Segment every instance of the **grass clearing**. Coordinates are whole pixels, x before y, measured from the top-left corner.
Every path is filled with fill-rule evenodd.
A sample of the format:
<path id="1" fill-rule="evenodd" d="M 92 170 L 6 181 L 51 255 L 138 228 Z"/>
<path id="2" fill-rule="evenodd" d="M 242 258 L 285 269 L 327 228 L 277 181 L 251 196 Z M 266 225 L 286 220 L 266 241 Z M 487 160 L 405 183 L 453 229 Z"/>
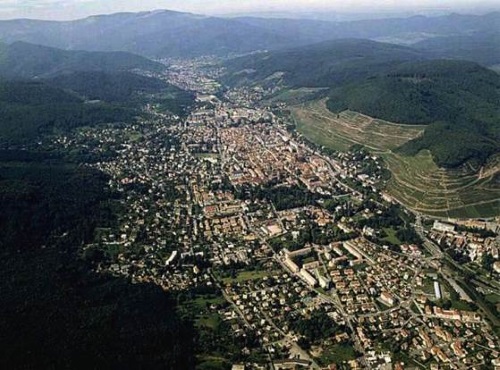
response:
<path id="1" fill-rule="evenodd" d="M 211 304 L 218 305 L 223 304 L 225 301 L 223 297 L 222 296 L 210 297 L 205 297 L 201 296 L 196 298 L 192 301 L 193 305 L 199 308 L 203 309 L 208 305 L 213 305 Z"/>
<path id="2" fill-rule="evenodd" d="M 493 304 L 500 305 L 500 295 L 494 294 L 489 294 L 485 296 L 485 299 L 489 302 Z"/>
<path id="3" fill-rule="evenodd" d="M 196 324 L 198 326 L 203 326 L 216 330 L 219 326 L 221 322 L 221 319 L 219 315 L 215 313 L 215 314 L 201 316 L 197 321 Z"/>
<path id="4" fill-rule="evenodd" d="M 326 366 L 333 363 L 337 364 L 341 364 L 343 362 L 352 360 L 356 358 L 356 353 L 352 345 L 344 344 L 339 344 L 324 350 L 321 355 L 318 359 L 318 361 L 322 366 Z"/>
<path id="5" fill-rule="evenodd" d="M 402 244 L 400 240 L 397 238 L 396 234 L 396 230 L 392 228 L 385 228 L 383 229 L 387 235 L 383 240 L 393 244 L 398 245 Z"/>
<path id="6" fill-rule="evenodd" d="M 140 132 L 134 131 L 127 133 L 128 140 L 132 142 L 136 142 L 142 139 L 143 137 L 143 136 Z"/>
<path id="7" fill-rule="evenodd" d="M 435 164 L 429 151 L 423 151 L 415 156 L 404 156 L 392 151 L 422 133 L 425 126 L 401 125 L 379 120 L 354 112 L 348 111 L 336 115 L 326 108 L 325 99 L 300 105 L 290 108 L 298 131 L 308 139 L 316 144 L 342 151 L 347 150 L 353 144 L 363 144 L 374 153 L 381 156 L 393 175 L 386 189 L 394 198 L 409 208 L 433 216 L 447 218 L 466 218 L 493 217 L 500 214 L 500 185 L 495 177 L 495 171 L 484 173 L 482 177 L 472 170 L 448 170 L 440 168 Z"/>
<path id="8" fill-rule="evenodd" d="M 226 369 L 230 369 L 231 367 L 231 363 L 226 359 L 221 357 L 211 356 L 200 356 L 199 360 L 198 358 L 198 363 L 196 367 L 197 370 L 203 370 Z"/>
<path id="9" fill-rule="evenodd" d="M 228 284 L 248 281 L 253 280 L 257 280 L 261 279 L 265 277 L 271 276 L 277 271 L 256 270 L 254 271 L 239 271 L 234 278 L 232 277 L 228 277 L 222 278 L 223 283 Z"/>

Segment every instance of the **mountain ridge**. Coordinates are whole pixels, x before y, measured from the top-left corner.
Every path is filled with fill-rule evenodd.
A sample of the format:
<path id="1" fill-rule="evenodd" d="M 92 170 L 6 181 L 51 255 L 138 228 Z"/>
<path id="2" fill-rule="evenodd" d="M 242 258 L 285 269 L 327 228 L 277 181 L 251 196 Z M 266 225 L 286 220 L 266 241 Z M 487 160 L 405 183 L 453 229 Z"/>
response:
<path id="1" fill-rule="evenodd" d="M 324 41 L 330 39 L 353 38 L 404 38 L 404 32 L 417 32 L 427 33 L 429 37 L 461 35 L 471 32 L 481 32 L 487 29 L 500 29 L 500 12 L 493 12 L 482 15 L 459 15 L 455 14 L 435 17 L 420 17 L 377 19 L 345 22 L 339 22 L 305 19 L 291 19 L 247 17 L 235 17 L 227 18 L 164 10 L 150 12 L 130 13 L 119 13 L 89 17 L 72 21 L 46 21 L 25 19 L 0 21 L 0 41 L 7 43 L 22 41 L 65 49 L 79 49 L 93 51 L 127 51 L 151 57 L 186 57 L 208 54 L 223 55 L 261 50 L 279 50 Z"/>
<path id="2" fill-rule="evenodd" d="M 107 72 L 116 71 L 126 71 L 136 69 L 148 70 L 158 72 L 164 69 L 163 65 L 140 56 L 125 52 L 105 52 L 73 51 L 60 49 L 18 41 L 10 45 L 0 44 L 0 76 L 7 78 L 32 78 L 36 77 L 40 78 L 53 76 L 61 73 L 79 71 L 103 71 Z"/>

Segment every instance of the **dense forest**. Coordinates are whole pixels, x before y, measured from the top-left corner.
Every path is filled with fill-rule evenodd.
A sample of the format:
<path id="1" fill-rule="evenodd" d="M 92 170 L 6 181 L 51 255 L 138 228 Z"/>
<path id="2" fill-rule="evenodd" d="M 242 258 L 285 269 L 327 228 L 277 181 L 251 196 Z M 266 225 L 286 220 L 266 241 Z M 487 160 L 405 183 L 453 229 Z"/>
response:
<path id="1" fill-rule="evenodd" d="M 193 93 L 185 91 L 177 87 L 156 78 L 148 77 L 129 72 L 116 72 L 112 73 L 97 71 L 82 71 L 78 72 L 66 73 L 52 78 L 43 80 L 46 84 L 76 93 L 83 98 L 90 100 L 98 100 L 110 103 L 139 108 L 148 102 L 157 105 L 160 110 L 169 111 L 180 116 L 186 113 L 186 109 L 193 104 L 194 98 Z"/>
<path id="2" fill-rule="evenodd" d="M 260 53 L 230 60 L 225 63 L 227 70 L 223 80 L 230 85 L 237 85 L 243 83 L 265 82 L 265 80 L 278 81 L 289 87 L 330 87 L 361 80 L 385 72 L 402 63 L 414 60 L 421 60 L 426 57 L 420 52 L 407 47 L 367 40 L 346 39 L 330 41 L 294 49 L 270 53 Z"/>
<path id="3" fill-rule="evenodd" d="M 404 153 L 413 155 L 424 149 L 430 150 L 436 163 L 443 167 L 456 167 L 471 159 L 481 165 L 500 148 L 500 125 L 498 119 L 500 115 L 500 75 L 471 62 L 437 60 L 405 64 L 394 69 L 391 73 L 372 78 L 360 83 L 353 84 L 333 90 L 327 104 L 331 111 L 338 112 L 348 109 L 393 122 L 415 124 L 430 124 L 422 136 L 404 145 L 400 150 Z"/>
<path id="4" fill-rule="evenodd" d="M 404 64 L 394 69 L 389 73 L 338 89 L 332 91 L 328 105 L 333 112 L 348 109 L 359 111 L 368 115 L 398 123 L 419 124 L 426 124 L 438 121 L 446 121 L 451 122 L 463 117 L 488 122 L 494 122 L 498 117 L 498 110 L 500 83 L 500 76 L 496 73 L 471 62 L 443 60 L 435 60 Z"/>
<path id="5" fill-rule="evenodd" d="M 129 281 L 91 272 L 89 256 L 79 254 L 81 243 L 91 241 L 95 225 L 105 226 L 115 222 L 112 206 L 114 195 L 105 191 L 107 178 L 100 173 L 71 165 L 59 155 L 24 151 L 22 156 L 3 150 L 0 159 L 0 229 L 0 290 L 2 294 L 2 304 L 0 308 L 0 346 L 4 349 L 0 361 L 0 367 L 5 369 L 36 368 L 99 368 L 134 369 L 139 368 L 168 369 L 193 368 L 193 330 L 190 324 L 182 321 L 176 315 L 174 302 L 156 286 L 132 284 Z"/>
<path id="6" fill-rule="evenodd" d="M 132 122 L 137 116 L 142 115 L 142 106 L 148 102 L 158 105 L 160 109 L 179 115 L 183 115 L 194 100 L 193 95 L 156 79 L 125 73 L 111 74 L 100 72 L 81 72 L 68 75 L 63 75 L 47 81 L 0 81 L 0 145 L 32 142 L 42 134 L 49 134 L 74 128 L 112 122 Z"/>
<path id="7" fill-rule="evenodd" d="M 154 72 L 161 72 L 164 68 L 162 65 L 140 56 L 124 52 L 96 52 L 61 50 L 59 49 L 22 42 L 16 42 L 10 45 L 0 44 L 0 76 L 11 79 L 47 78 L 56 76 L 60 74 L 81 71 L 89 71 L 120 72 L 138 69 Z"/>
<path id="8" fill-rule="evenodd" d="M 106 103 L 89 104 L 73 94 L 38 82 L 0 82 L 0 144 L 30 143 L 44 134 L 49 134 L 57 130 L 66 130 L 77 127 L 117 121 L 124 122 L 132 120 L 138 113 L 136 110 Z"/>
<path id="9" fill-rule="evenodd" d="M 156 93 L 171 87 L 170 85 L 158 79 L 139 75 L 129 72 L 116 72 L 110 73 L 98 71 L 81 71 L 69 73 L 61 74 L 53 78 L 44 80 L 46 84 L 60 88 L 73 91 L 89 100 L 101 100 L 109 102 L 126 102 L 130 100 L 137 94 Z"/>

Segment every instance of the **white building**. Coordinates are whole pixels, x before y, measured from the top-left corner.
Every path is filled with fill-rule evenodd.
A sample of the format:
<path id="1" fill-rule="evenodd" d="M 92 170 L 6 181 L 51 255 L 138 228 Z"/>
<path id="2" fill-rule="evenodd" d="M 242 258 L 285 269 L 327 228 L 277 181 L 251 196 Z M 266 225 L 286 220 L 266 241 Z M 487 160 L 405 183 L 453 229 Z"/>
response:
<path id="1" fill-rule="evenodd" d="M 438 281 L 434 281 L 434 290 L 436 299 L 441 299 L 442 297 L 440 285 Z"/>
<path id="2" fill-rule="evenodd" d="M 444 223 L 441 222 L 436 220 L 433 225 L 433 229 L 438 231 L 445 232 L 454 232 L 455 230 L 455 226 L 450 224 Z"/>

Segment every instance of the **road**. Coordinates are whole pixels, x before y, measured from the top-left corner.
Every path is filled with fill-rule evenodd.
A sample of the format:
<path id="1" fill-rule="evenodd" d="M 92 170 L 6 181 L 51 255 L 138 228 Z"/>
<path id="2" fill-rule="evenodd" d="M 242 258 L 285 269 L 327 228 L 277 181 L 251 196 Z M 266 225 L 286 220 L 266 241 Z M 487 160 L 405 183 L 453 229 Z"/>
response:
<path id="1" fill-rule="evenodd" d="M 432 241 L 428 239 L 423 231 L 423 227 L 421 221 L 421 216 L 418 212 L 414 212 L 416 219 L 415 229 L 424 242 L 424 246 L 434 258 L 438 259 L 445 263 L 447 267 L 442 268 L 440 272 L 442 273 L 446 280 L 450 279 L 456 282 L 465 293 L 481 310 L 494 326 L 500 326 L 500 320 L 495 313 L 494 314 L 485 303 L 479 293 L 477 293 L 472 283 L 475 280 L 465 281 L 464 277 L 469 275 L 471 271 L 460 265 L 448 255 L 442 252 L 440 248 Z M 477 279 L 480 277 L 474 277 Z"/>

